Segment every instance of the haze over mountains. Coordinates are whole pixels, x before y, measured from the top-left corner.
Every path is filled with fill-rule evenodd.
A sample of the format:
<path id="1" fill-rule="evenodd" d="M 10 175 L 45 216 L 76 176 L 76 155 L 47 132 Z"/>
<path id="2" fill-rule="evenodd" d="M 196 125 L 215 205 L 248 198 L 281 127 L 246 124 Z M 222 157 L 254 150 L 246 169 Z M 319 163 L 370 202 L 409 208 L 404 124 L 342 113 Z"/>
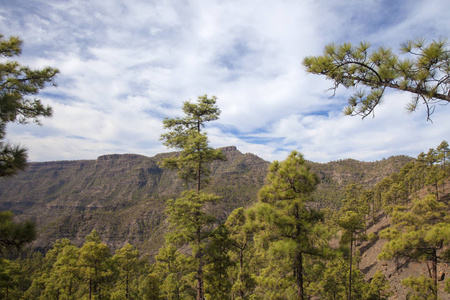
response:
<path id="1" fill-rule="evenodd" d="M 100 234 L 104 242 L 114 249 L 118 249 L 128 242 L 146 253 L 155 254 L 163 242 L 163 237 L 167 227 L 164 212 L 167 199 L 177 197 L 185 188 L 184 183 L 174 171 L 159 168 L 158 161 L 171 154 L 159 154 L 153 157 L 132 154 L 99 156 L 96 160 L 62 161 L 31 163 L 27 170 L 14 177 L 0 179 L 0 210 L 12 210 L 19 219 L 32 218 L 38 225 L 39 237 L 31 246 L 44 251 L 50 247 L 57 239 L 68 238 L 78 245 L 82 244 L 86 236 L 95 228 Z M 211 163 L 212 176 L 206 190 L 221 195 L 221 200 L 210 208 L 219 220 L 224 220 L 233 209 L 248 206 L 256 200 L 258 191 L 264 182 L 269 162 L 249 153 L 243 154 L 234 146 L 222 148 L 227 161 Z M 350 159 L 326 163 L 309 163 L 319 176 L 321 182 L 314 196 L 315 201 L 312 205 L 337 207 L 342 199 L 344 186 L 351 182 L 357 182 L 370 187 L 386 176 L 397 171 L 412 158 L 404 156 L 395 156 L 376 162 L 362 162 Z"/>

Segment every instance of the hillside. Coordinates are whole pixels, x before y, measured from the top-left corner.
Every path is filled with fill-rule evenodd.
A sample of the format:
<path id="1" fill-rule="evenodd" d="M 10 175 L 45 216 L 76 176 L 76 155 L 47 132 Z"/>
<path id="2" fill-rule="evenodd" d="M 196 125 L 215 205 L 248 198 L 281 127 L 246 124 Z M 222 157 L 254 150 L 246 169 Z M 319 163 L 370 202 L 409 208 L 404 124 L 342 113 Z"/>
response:
<path id="1" fill-rule="evenodd" d="M 94 228 L 100 233 L 104 242 L 114 249 L 120 248 L 128 242 L 153 255 L 161 245 L 167 224 L 164 217 L 165 201 L 171 197 L 175 197 L 185 188 L 175 172 L 159 168 L 158 162 L 169 154 L 159 154 L 153 157 L 148 157 L 132 154 L 123 155 L 105 155 L 93 160 L 44 162 L 30 164 L 27 170 L 14 177 L 0 179 L 0 210 L 12 210 L 21 219 L 31 218 L 38 224 L 39 236 L 32 246 L 45 251 L 56 239 L 67 238 L 80 246 L 86 237 Z M 233 209 L 253 203 L 257 198 L 257 192 L 263 184 L 269 162 L 249 153 L 243 154 L 234 146 L 222 148 L 228 160 L 223 162 L 215 162 L 211 165 L 212 175 L 207 190 L 221 196 L 221 200 L 213 209 L 219 219 L 224 220 Z M 348 183 L 356 181 L 370 187 L 384 177 L 399 169 L 412 158 L 397 156 L 377 162 L 361 162 L 354 160 L 344 160 L 322 164 L 311 163 L 312 168 L 318 173 L 321 182 L 314 196 L 322 206 L 338 206 L 343 196 L 343 187 Z"/>
<path id="2" fill-rule="evenodd" d="M 366 280 L 371 279 L 377 270 L 381 270 L 389 280 L 392 289 L 393 295 L 390 299 L 406 299 L 408 290 L 401 282 L 404 279 L 410 276 L 418 276 L 418 274 L 429 274 L 427 263 L 416 261 L 413 259 L 399 260 L 399 262 L 389 261 L 384 261 L 377 258 L 386 242 L 385 239 L 378 238 L 372 241 L 365 241 L 358 243 L 358 249 L 361 255 L 361 260 L 359 263 L 359 268 L 365 275 Z M 375 222 L 368 222 L 367 227 L 367 235 L 372 233 L 379 235 L 382 230 L 392 226 L 392 218 L 384 213 L 380 213 L 377 217 Z M 447 299 L 448 295 L 443 290 L 442 282 L 450 276 L 450 263 L 440 262 L 437 268 L 439 285 L 441 285 L 439 292 L 440 299 Z M 447 179 L 443 185 L 441 193 L 443 202 L 449 203 L 450 198 L 450 180 Z M 424 187 L 419 193 L 425 196 L 429 192 L 428 187 Z"/>

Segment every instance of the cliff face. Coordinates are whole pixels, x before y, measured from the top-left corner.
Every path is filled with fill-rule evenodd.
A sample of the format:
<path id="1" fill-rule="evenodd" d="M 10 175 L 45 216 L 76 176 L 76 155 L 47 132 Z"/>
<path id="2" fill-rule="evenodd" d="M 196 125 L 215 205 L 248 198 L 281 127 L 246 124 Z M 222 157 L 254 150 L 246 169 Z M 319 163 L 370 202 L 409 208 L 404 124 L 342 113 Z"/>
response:
<path id="1" fill-rule="evenodd" d="M 56 239 L 68 238 L 78 245 L 82 244 L 86 235 L 96 228 L 103 240 L 113 249 L 120 248 L 128 242 L 153 255 L 163 243 L 163 235 L 167 228 L 164 213 L 166 200 L 178 196 L 185 188 L 182 181 L 175 172 L 163 169 L 158 166 L 159 160 L 172 154 L 159 154 L 153 157 L 130 154 L 124 155 L 104 155 L 95 160 L 31 163 L 27 170 L 11 178 L 0 178 L 0 210 L 11 210 L 16 214 L 18 219 L 32 219 L 38 224 L 39 236 L 32 246 L 44 250 L 49 248 Z M 233 146 L 221 148 L 228 161 L 211 163 L 211 180 L 205 191 L 215 193 L 221 197 L 221 201 L 212 209 L 220 220 L 224 220 L 234 208 L 251 205 L 257 198 L 257 193 L 263 184 L 269 163 L 254 155 L 241 153 Z M 312 167 L 319 175 L 322 181 L 316 193 L 316 199 L 323 205 L 338 205 L 342 189 L 347 183 L 355 181 L 364 183 L 369 186 L 398 169 L 410 158 L 394 157 L 380 162 L 368 163 L 347 160 L 325 164 L 311 163 Z"/>
<path id="2" fill-rule="evenodd" d="M 102 237 L 113 249 L 121 247 L 128 242 L 153 253 L 160 247 L 166 226 L 164 214 L 166 200 L 180 194 L 185 188 L 182 181 L 175 172 L 159 168 L 158 163 L 166 154 L 149 157 L 131 154 L 101 156 L 96 160 L 31 163 L 27 170 L 12 178 L 0 178 L 0 210 L 11 210 L 21 219 L 32 219 L 37 223 L 40 235 L 32 246 L 46 250 L 56 239 L 69 238 L 79 245 L 83 242 L 85 236 L 95 229 L 100 233 Z M 207 190 L 211 192 L 216 192 L 223 198 L 215 209 L 218 217 L 223 219 L 236 207 L 248 205 L 256 198 L 256 194 L 263 182 L 266 170 L 269 163 L 251 154 L 242 154 L 234 147 L 227 147 L 222 149 L 228 160 L 224 162 L 216 162 L 211 165 L 212 173 L 211 182 Z"/>

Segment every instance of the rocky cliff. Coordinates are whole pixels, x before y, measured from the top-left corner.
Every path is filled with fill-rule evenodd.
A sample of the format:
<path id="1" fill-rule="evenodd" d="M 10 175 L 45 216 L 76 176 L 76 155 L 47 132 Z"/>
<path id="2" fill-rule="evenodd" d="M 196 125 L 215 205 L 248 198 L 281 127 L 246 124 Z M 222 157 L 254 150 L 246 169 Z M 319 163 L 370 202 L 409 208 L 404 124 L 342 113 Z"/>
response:
<path id="1" fill-rule="evenodd" d="M 82 244 L 86 235 L 96 228 L 105 242 L 113 249 L 119 248 L 128 242 L 151 254 L 155 253 L 162 243 L 167 226 L 164 214 L 166 200 L 177 196 L 185 187 L 175 172 L 159 168 L 158 162 L 163 158 L 174 154 L 159 154 L 153 157 L 131 154 L 117 155 L 103 155 L 95 160 L 63 161 L 31 163 L 27 170 L 11 178 L 0 178 L 0 210 L 12 210 L 19 219 L 32 219 L 38 224 L 39 236 L 32 246 L 44 251 L 49 248 L 56 239 L 68 238 L 78 245 Z M 221 195 L 221 200 L 213 209 L 219 220 L 224 220 L 233 209 L 243 206 L 248 206 L 257 199 L 257 192 L 263 184 L 269 162 L 249 153 L 243 154 L 234 146 L 221 148 L 228 160 L 211 163 L 211 181 L 205 190 Z M 343 188 L 347 183 L 357 181 L 369 186 L 403 166 L 411 158 L 403 157 L 392 157 L 379 162 L 368 163 L 351 160 L 343 160 L 325 164 L 311 163 L 312 167 L 319 175 L 321 182 L 315 196 L 321 206 L 339 206 L 343 193 Z"/>

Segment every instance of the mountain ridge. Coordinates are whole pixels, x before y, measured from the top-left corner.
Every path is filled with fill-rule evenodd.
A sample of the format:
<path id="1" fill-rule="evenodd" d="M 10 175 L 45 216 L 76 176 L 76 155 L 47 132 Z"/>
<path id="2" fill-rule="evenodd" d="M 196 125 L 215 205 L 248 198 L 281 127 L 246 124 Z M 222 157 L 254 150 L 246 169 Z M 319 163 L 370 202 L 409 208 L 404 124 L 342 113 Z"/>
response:
<path id="1" fill-rule="evenodd" d="M 49 248 L 56 239 L 68 238 L 78 245 L 82 244 L 86 236 L 95 228 L 112 249 L 120 248 L 127 242 L 150 254 L 156 253 L 163 241 L 163 236 L 167 229 L 164 212 L 166 201 L 179 195 L 185 188 L 184 184 L 174 171 L 160 168 L 158 164 L 162 159 L 177 152 L 158 154 L 152 157 L 135 154 L 104 154 L 93 160 L 58 161 L 30 163 L 28 169 L 11 178 L 0 178 L 0 210 L 12 210 L 18 219 L 33 219 L 37 224 L 39 236 L 32 246 L 43 251 Z M 262 186 L 270 163 L 251 153 L 241 153 L 234 145 L 221 148 L 228 160 L 212 162 L 210 183 L 204 191 L 216 193 L 222 198 L 214 207 L 215 216 L 223 222 L 234 208 L 249 206 L 257 200 L 257 193 Z M 343 188 L 347 183 L 358 181 L 369 187 L 391 173 L 398 170 L 412 158 L 398 156 L 375 162 L 360 162 L 353 160 L 343 160 L 326 163 L 309 163 L 318 174 L 321 182 L 314 196 L 318 201 L 320 206 L 338 207 L 343 197 Z"/>

